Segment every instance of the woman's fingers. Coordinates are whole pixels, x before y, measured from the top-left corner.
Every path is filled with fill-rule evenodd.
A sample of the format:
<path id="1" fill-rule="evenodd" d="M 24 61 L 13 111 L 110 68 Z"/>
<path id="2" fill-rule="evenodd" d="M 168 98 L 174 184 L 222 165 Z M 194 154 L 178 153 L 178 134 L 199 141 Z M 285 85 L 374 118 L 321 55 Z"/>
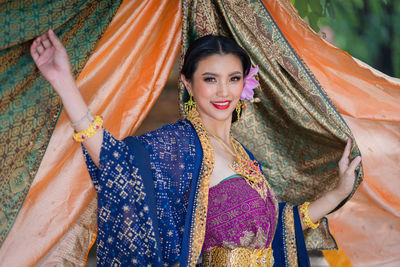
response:
<path id="1" fill-rule="evenodd" d="M 55 35 L 53 31 L 49 30 L 48 32 L 37 37 L 34 41 L 31 46 L 31 53 L 32 57 L 36 60 L 38 58 L 43 54 L 45 50 L 52 47 L 64 49 L 63 45 L 62 44 Z"/>
<path id="2" fill-rule="evenodd" d="M 345 156 L 347 159 L 350 154 L 352 143 L 352 142 L 351 138 L 348 138 L 346 146 L 344 151 L 343 156 L 344 158 Z"/>
<path id="3" fill-rule="evenodd" d="M 59 39 L 57 37 L 54 32 L 51 29 L 48 31 L 48 35 L 49 39 L 53 45 L 56 49 L 65 49 L 63 45 Z"/>
<path id="4" fill-rule="evenodd" d="M 354 172 L 356 168 L 360 163 L 361 161 L 361 157 L 359 156 L 357 156 L 350 164 L 348 168 L 348 171 L 352 173 L 354 173 Z"/>
<path id="5" fill-rule="evenodd" d="M 41 43 L 39 43 L 36 48 L 36 52 L 37 51 L 39 55 L 42 55 L 45 49 Z"/>
<path id="6" fill-rule="evenodd" d="M 339 162 L 339 166 L 343 171 L 348 168 L 349 162 L 349 158 L 352 142 L 350 138 L 348 138 L 347 143 L 341 158 Z"/>
<path id="7" fill-rule="evenodd" d="M 32 44 L 31 49 L 33 49 L 33 52 L 35 52 L 39 54 L 39 56 L 42 54 L 45 49 L 41 41 L 41 36 L 40 36 L 36 38 Z"/>
<path id="8" fill-rule="evenodd" d="M 44 34 L 40 37 L 41 41 L 41 45 L 42 44 L 44 48 L 48 48 L 52 46 L 52 45 L 47 35 L 48 34 Z"/>
<path id="9" fill-rule="evenodd" d="M 352 144 L 352 141 L 349 137 L 344 151 L 342 157 L 339 162 L 339 168 L 341 173 L 347 172 L 350 173 L 354 173 L 354 172 L 356 168 L 360 163 L 361 162 L 361 158 L 362 157 L 358 156 L 350 162 L 349 158 Z"/>
<path id="10" fill-rule="evenodd" d="M 41 44 L 40 37 L 37 37 L 32 44 L 30 50 L 32 57 L 35 61 L 37 61 L 43 53 L 44 49 L 43 45 Z"/>
<path id="11" fill-rule="evenodd" d="M 30 48 L 30 51 L 33 59 L 36 61 L 40 56 L 36 49 L 37 45 L 37 39 L 35 39 Z"/>

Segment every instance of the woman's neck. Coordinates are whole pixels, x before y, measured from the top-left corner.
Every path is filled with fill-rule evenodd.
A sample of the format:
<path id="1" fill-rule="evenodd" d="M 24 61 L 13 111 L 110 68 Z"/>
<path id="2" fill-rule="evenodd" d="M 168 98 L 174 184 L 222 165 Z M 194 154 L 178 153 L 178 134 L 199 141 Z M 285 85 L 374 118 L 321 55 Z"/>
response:
<path id="1" fill-rule="evenodd" d="M 230 139 L 231 133 L 230 135 L 231 127 L 231 118 L 228 119 L 224 121 L 219 121 L 207 118 L 204 117 L 200 115 L 201 118 L 204 126 L 208 132 L 220 139 L 226 144 L 230 144 Z"/>

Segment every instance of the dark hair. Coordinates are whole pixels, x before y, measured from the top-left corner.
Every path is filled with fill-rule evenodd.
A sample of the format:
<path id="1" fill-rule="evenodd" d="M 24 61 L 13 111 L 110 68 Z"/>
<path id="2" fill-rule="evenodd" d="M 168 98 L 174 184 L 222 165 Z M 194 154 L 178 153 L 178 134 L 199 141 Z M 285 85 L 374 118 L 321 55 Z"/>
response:
<path id="1" fill-rule="evenodd" d="M 196 40 L 191 44 L 186 53 L 184 59 L 184 63 L 181 72 L 187 80 L 192 80 L 193 75 L 197 68 L 199 61 L 204 58 L 216 54 L 222 55 L 227 54 L 231 54 L 235 55 L 239 57 L 242 63 L 243 71 L 243 75 L 245 76 L 249 73 L 251 65 L 251 61 L 248 55 L 245 50 L 241 47 L 233 40 L 229 38 L 222 36 L 210 35 L 206 35 Z"/>

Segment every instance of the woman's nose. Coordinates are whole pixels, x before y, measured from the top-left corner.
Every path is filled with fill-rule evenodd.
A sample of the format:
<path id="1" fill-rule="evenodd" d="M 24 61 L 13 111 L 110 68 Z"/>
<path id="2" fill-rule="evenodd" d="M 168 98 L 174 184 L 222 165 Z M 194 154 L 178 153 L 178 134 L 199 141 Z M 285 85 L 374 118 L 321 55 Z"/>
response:
<path id="1" fill-rule="evenodd" d="M 227 84 L 223 82 L 222 82 L 218 84 L 217 92 L 217 96 L 222 97 L 227 96 L 228 94 L 229 89 L 228 84 Z"/>

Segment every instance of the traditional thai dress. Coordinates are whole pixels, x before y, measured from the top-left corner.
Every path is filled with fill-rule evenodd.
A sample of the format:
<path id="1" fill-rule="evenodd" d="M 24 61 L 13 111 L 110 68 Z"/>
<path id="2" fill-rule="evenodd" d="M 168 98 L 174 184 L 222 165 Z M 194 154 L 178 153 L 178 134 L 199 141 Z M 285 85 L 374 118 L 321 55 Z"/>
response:
<path id="1" fill-rule="evenodd" d="M 209 179 L 213 166 L 213 150 L 199 119 L 190 121 L 182 120 L 138 137 L 129 137 L 122 141 L 117 140 L 105 130 L 100 155 L 99 168 L 95 165 L 83 146 L 85 157 L 88 169 L 98 196 L 98 224 L 97 249 L 98 266 L 172 266 L 176 264 L 183 266 L 194 266 L 207 256 L 208 248 L 223 247 L 230 249 L 240 247 L 251 250 L 269 248 L 272 241 L 272 247 L 276 266 L 309 265 L 297 209 L 285 204 L 279 204 L 279 213 L 272 191 L 267 192 L 268 197 L 264 199 L 241 177 L 233 177 L 209 189 Z M 263 253 L 260 258 L 252 258 L 263 262 Z M 203 249 L 204 256 L 200 257 Z"/>
<path id="2" fill-rule="evenodd" d="M 210 188 L 205 239 L 203 247 L 203 265 L 208 266 L 272 266 L 274 261 L 276 266 L 305 266 L 309 265 L 297 209 L 280 202 L 280 211 L 276 204 L 277 200 L 273 192 L 269 190 L 267 199 L 263 199 L 257 191 L 249 185 L 245 178 L 239 175 L 234 175 L 225 179 L 216 185 Z"/>
<path id="3" fill-rule="evenodd" d="M 269 190 L 267 200 L 263 199 L 258 192 L 249 185 L 244 177 L 239 175 L 234 175 L 225 179 L 209 189 L 209 198 L 207 218 L 205 238 L 202 251 L 203 255 L 204 265 L 217 266 L 228 266 L 228 263 L 233 266 L 246 265 L 251 265 L 253 258 L 256 262 L 268 264 L 273 262 L 272 252 L 270 246 L 275 231 L 277 219 L 276 200 Z"/>

